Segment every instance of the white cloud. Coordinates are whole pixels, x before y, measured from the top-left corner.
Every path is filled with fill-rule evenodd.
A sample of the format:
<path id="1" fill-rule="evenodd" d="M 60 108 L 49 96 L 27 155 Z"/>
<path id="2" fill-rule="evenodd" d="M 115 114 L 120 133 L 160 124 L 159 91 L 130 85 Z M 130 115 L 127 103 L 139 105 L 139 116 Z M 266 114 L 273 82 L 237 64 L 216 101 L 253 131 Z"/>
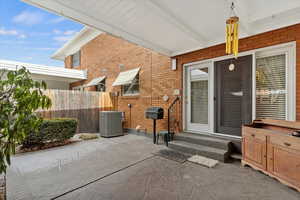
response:
<path id="1" fill-rule="evenodd" d="M 54 40 L 58 42 L 65 42 L 71 39 L 73 36 L 77 31 L 75 30 L 69 30 L 63 31 L 58 29 L 54 29 L 53 32 L 53 33 L 58 36 L 53 37 L 53 41 Z"/>
<path id="2" fill-rule="evenodd" d="M 69 36 L 57 36 L 53 38 L 55 41 L 60 42 L 65 42 L 71 39 L 72 37 L 72 35 L 67 35 Z"/>
<path id="3" fill-rule="evenodd" d="M 44 47 L 38 47 L 36 48 L 32 48 L 32 49 L 44 51 L 56 50 L 58 48 Z"/>
<path id="4" fill-rule="evenodd" d="M 25 60 L 33 60 L 33 57 L 29 56 L 25 57 L 22 58 Z"/>
<path id="5" fill-rule="evenodd" d="M 20 34 L 18 37 L 18 38 L 23 39 L 27 38 L 28 37 L 24 34 Z"/>
<path id="6" fill-rule="evenodd" d="M 24 34 L 22 33 L 21 33 L 16 30 L 12 29 L 8 30 L 10 29 L 4 29 L 6 28 L 2 27 L 0 29 L 0 35 L 11 36 L 16 36 L 21 39 L 24 39 L 28 37 Z"/>
<path id="7" fill-rule="evenodd" d="M 74 30 L 68 30 L 63 33 L 65 35 L 73 35 L 77 32 Z"/>
<path id="8" fill-rule="evenodd" d="M 57 29 L 55 29 L 54 28 L 53 33 L 57 35 L 62 34 L 62 31 Z"/>
<path id="9" fill-rule="evenodd" d="M 59 17 L 55 18 L 49 21 L 49 23 L 50 23 L 56 24 L 62 22 L 66 20 L 66 18 L 62 17 Z"/>
<path id="10" fill-rule="evenodd" d="M 50 36 L 53 34 L 50 32 L 34 32 L 30 31 L 28 34 L 28 35 L 36 37 L 34 36 Z"/>
<path id="11" fill-rule="evenodd" d="M 44 15 L 40 12 L 36 12 L 24 11 L 14 17 L 13 18 L 13 22 L 22 24 L 31 26 L 32 25 L 38 24 L 42 22 L 44 18 Z"/>
<path id="12" fill-rule="evenodd" d="M 14 36 L 18 35 L 18 31 L 14 30 L 8 30 L 2 27 L 1 29 L 0 27 L 0 35 L 9 35 Z"/>
<path id="13" fill-rule="evenodd" d="M 74 30 L 69 30 L 63 31 L 58 29 L 54 29 L 53 32 L 54 34 L 59 35 L 73 35 L 78 31 Z"/>

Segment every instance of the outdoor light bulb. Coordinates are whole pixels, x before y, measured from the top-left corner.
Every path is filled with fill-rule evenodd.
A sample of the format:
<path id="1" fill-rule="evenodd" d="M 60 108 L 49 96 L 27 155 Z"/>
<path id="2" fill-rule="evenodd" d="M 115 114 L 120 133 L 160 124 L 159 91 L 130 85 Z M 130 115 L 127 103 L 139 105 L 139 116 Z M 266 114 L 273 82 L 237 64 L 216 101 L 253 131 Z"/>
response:
<path id="1" fill-rule="evenodd" d="M 235 68 L 235 66 L 232 62 L 229 66 L 229 71 L 233 71 Z"/>

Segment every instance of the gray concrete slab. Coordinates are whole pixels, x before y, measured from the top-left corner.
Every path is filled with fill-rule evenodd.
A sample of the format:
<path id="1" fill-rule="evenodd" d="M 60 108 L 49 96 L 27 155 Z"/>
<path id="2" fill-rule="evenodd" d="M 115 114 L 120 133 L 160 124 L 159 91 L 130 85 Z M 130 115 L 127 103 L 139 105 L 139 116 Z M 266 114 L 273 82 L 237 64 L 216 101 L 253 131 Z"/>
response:
<path id="1" fill-rule="evenodd" d="M 243 168 L 236 164 L 226 164 L 222 163 L 216 167 L 211 169 L 188 162 L 182 164 L 159 157 L 154 157 L 144 161 L 141 163 L 82 188 L 59 198 L 61 200 L 140 200 L 161 199 L 165 200 L 172 199 L 185 200 L 189 199 L 194 200 L 286 200 L 300 200 L 300 194 L 276 181 L 271 178 L 249 168 Z"/>
<path id="2" fill-rule="evenodd" d="M 151 155 L 165 146 L 153 145 L 151 139 L 133 135 L 128 135 L 120 138 L 101 139 L 43 151 L 18 155 L 13 158 L 13 164 L 8 171 L 8 199 L 50 199 L 78 187 L 84 186 L 57 198 L 61 200 L 111 200 L 172 199 L 230 200 L 300 200 L 300 194 L 275 180 L 250 168 L 244 168 L 237 164 L 227 164 L 221 163 L 214 168 L 210 169 L 190 162 L 180 163 Z M 61 166 L 57 163 L 61 159 Z M 87 185 L 90 181 L 95 181 Z"/>
<path id="3" fill-rule="evenodd" d="M 142 136 L 126 135 L 126 136 L 111 138 L 102 138 L 95 140 L 87 141 L 46 150 L 15 155 L 12 159 L 12 164 L 7 173 L 7 181 L 8 199 L 49 199 L 75 188 L 95 180 L 98 178 L 120 169 L 151 156 L 153 152 L 165 147 L 161 146 L 153 145 L 151 140 Z"/>

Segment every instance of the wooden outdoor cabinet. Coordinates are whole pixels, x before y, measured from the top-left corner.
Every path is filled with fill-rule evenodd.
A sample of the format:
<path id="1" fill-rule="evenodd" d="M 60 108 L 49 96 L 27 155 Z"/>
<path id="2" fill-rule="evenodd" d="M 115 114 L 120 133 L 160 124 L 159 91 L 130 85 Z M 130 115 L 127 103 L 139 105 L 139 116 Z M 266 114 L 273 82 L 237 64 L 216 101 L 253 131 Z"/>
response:
<path id="1" fill-rule="evenodd" d="M 300 122 L 291 122 L 276 120 L 265 119 L 263 120 L 255 120 L 252 125 L 244 125 L 242 128 L 242 148 L 243 154 L 242 165 L 248 165 L 267 174 L 272 177 L 276 178 L 283 183 L 300 191 L 300 137 L 296 137 L 292 136 L 292 132 L 300 130 Z"/>
<path id="2" fill-rule="evenodd" d="M 256 130 L 252 128 L 243 126 L 245 127 L 242 128 L 243 134 L 243 147 L 242 145 L 243 151 L 243 160 L 252 163 L 255 167 L 266 170 L 267 164 L 266 165 L 267 159 L 266 161 L 267 151 L 267 138 L 266 134 L 262 131 L 260 130 Z"/>

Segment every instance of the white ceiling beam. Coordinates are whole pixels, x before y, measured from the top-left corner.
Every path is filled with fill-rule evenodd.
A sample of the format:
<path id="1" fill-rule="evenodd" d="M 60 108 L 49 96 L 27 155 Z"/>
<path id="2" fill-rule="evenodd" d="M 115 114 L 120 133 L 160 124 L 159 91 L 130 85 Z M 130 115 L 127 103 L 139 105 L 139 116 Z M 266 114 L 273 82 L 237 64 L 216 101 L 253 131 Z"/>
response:
<path id="1" fill-rule="evenodd" d="M 163 47 L 150 41 L 148 41 L 138 36 L 121 29 L 121 28 L 114 25 L 105 21 L 101 21 L 101 16 L 97 18 L 93 16 L 89 15 L 88 10 L 80 8 L 77 9 L 66 4 L 61 0 L 50 0 L 52 1 L 44 0 L 22 0 L 22 1 L 49 11 L 51 12 L 78 22 L 99 30 L 121 38 L 135 44 L 151 49 L 155 51 L 163 54 L 167 56 L 171 56 L 172 52 L 171 50 Z"/>
<path id="2" fill-rule="evenodd" d="M 167 8 L 157 1 L 151 0 L 135 0 L 135 2 L 139 5 L 144 6 L 144 8 L 148 9 L 154 12 L 176 28 L 191 37 L 195 40 L 201 45 L 206 45 L 208 40 L 208 39 L 198 32 L 196 31 L 184 22 L 181 20 Z"/>
<path id="3" fill-rule="evenodd" d="M 299 23 L 300 13 L 300 6 L 294 8 L 285 10 L 278 13 L 271 13 L 268 15 L 264 17 L 256 18 L 253 17 L 253 20 L 251 20 L 252 25 L 253 24 L 257 24 L 257 26 L 270 25 L 268 24 L 277 23 L 278 25 L 282 25 L 280 23 L 284 22 L 285 26 L 291 25 L 297 23 Z M 277 26 L 276 28 L 278 28 Z"/>

